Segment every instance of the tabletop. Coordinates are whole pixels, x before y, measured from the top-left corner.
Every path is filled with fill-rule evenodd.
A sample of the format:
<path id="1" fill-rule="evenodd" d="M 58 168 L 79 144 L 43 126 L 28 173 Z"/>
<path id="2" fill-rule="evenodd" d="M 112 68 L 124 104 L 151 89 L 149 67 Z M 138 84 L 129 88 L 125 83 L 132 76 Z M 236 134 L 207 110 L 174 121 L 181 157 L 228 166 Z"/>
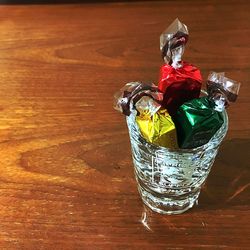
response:
<path id="1" fill-rule="evenodd" d="M 183 1 L 102 3 L 42 5 L 0 5 L 0 12 L 0 170 L 0 249 L 7 249 L 221 249 L 249 249 L 250 242 L 249 185 L 250 122 L 249 118 L 250 82 L 250 14 L 250 2 L 241 0 L 203 1 Z M 113 94 L 128 81 L 157 82 L 162 61 L 159 49 L 159 34 L 177 17 L 188 26 L 190 35 L 184 59 L 200 67 L 204 80 L 210 71 L 226 72 L 227 76 L 242 83 L 238 101 L 229 107 L 229 131 L 221 147 L 209 177 L 202 190 L 198 205 L 181 215 L 159 215 L 144 207 L 138 193 L 134 175 L 127 128 L 123 116 L 113 109 Z"/>

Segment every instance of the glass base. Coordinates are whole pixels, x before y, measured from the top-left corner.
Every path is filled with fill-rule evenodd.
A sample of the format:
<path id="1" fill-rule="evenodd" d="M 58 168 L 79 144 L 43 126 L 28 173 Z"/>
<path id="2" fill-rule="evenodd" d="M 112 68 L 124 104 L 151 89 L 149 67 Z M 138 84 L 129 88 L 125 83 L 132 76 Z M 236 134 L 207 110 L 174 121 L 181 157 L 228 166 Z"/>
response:
<path id="1" fill-rule="evenodd" d="M 168 195 L 164 195 L 154 192 L 145 190 L 144 188 L 139 185 L 138 184 L 138 189 L 141 197 L 144 203 L 145 204 L 151 209 L 156 212 L 162 214 L 180 214 L 186 211 L 191 208 L 196 204 L 198 203 L 198 198 L 200 193 L 200 189 L 197 190 L 191 193 L 179 196 L 172 196 L 168 197 Z"/>

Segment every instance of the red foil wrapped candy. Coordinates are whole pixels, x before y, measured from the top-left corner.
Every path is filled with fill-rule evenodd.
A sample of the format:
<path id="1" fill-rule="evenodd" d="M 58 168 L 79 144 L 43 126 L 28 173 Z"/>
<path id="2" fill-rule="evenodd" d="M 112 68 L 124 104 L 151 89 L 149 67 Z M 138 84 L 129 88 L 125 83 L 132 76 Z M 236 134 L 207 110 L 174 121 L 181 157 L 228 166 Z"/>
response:
<path id="1" fill-rule="evenodd" d="M 159 90 L 163 92 L 164 96 L 162 105 L 167 109 L 170 115 L 175 114 L 178 108 L 185 102 L 195 98 L 199 97 L 201 88 L 202 80 L 201 74 L 199 69 L 193 65 L 188 63 L 181 60 L 182 55 L 183 55 L 186 43 L 188 39 L 188 30 L 185 24 L 181 23 L 177 18 L 162 34 L 160 37 L 160 48 L 162 52 L 162 56 L 166 64 L 161 67 L 160 74 L 160 78 L 158 86 Z"/>

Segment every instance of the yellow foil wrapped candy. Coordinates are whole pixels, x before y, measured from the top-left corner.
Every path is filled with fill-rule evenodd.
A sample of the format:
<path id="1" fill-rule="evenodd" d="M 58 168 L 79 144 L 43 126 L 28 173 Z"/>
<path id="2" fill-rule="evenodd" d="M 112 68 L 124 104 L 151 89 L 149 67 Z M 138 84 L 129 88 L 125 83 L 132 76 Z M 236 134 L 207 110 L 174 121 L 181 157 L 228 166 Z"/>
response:
<path id="1" fill-rule="evenodd" d="M 160 108 L 160 105 L 156 104 L 159 108 L 155 107 L 153 111 L 150 109 L 141 109 L 137 107 L 138 114 L 136 117 L 136 121 L 139 128 L 143 137 L 148 141 L 156 145 L 172 149 L 177 148 L 177 143 L 176 132 L 174 123 L 171 118 L 166 109 Z M 141 101 L 150 101 L 145 99 Z M 146 98 L 150 98 L 148 97 L 144 97 L 140 99 Z M 152 101 L 151 104 L 152 108 Z"/>

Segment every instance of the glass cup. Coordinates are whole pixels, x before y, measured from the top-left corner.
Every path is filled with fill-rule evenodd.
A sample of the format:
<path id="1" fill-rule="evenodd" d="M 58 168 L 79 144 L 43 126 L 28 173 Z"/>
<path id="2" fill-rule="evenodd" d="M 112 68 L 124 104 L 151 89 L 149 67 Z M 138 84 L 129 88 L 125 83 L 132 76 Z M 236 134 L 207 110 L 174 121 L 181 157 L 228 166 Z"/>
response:
<path id="1" fill-rule="evenodd" d="M 200 191 L 208 175 L 216 157 L 220 144 L 225 136 L 228 128 L 228 119 L 226 111 L 223 111 L 224 121 L 222 126 L 211 139 L 207 144 L 193 149 L 182 149 L 172 150 L 162 147 L 154 145 L 146 141 L 141 135 L 138 127 L 135 121 L 135 112 L 127 116 L 127 122 L 129 133 L 136 180 L 137 180 L 139 193 L 144 203 L 154 211 L 163 214 L 180 214 L 191 208 L 197 202 Z"/>

